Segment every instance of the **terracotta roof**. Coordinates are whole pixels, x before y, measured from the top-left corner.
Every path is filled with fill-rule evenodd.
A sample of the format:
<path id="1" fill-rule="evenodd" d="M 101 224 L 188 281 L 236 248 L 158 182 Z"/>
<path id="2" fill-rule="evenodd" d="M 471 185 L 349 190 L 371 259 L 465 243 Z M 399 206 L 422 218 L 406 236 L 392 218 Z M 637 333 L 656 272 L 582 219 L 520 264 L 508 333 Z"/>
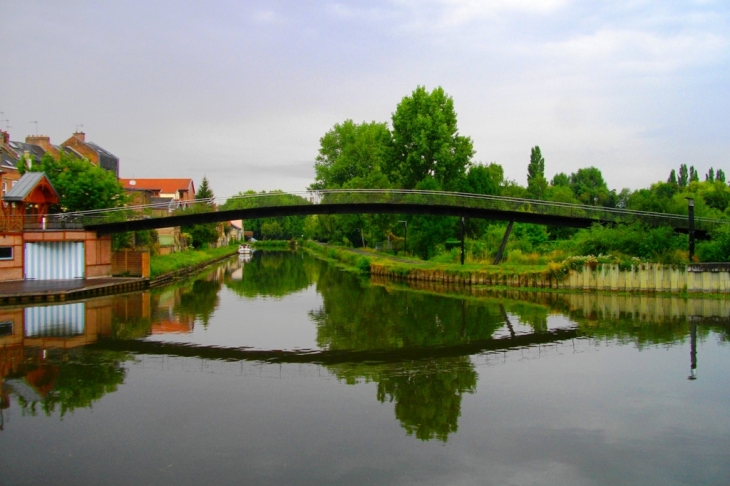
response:
<path id="1" fill-rule="evenodd" d="M 125 189 L 135 189 L 158 190 L 164 194 L 169 194 L 174 193 L 180 190 L 189 190 L 193 182 L 191 178 L 181 178 L 177 179 L 167 178 L 152 179 L 146 178 L 135 178 L 131 179 L 118 179 Z"/>

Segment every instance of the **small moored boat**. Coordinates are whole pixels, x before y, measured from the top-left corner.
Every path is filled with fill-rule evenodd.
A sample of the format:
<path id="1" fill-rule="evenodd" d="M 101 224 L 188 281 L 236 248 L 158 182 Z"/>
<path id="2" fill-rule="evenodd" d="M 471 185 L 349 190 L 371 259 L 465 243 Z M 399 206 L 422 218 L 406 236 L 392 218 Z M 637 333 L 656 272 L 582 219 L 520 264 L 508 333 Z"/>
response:
<path id="1" fill-rule="evenodd" d="M 244 255 L 250 255 L 253 251 L 253 250 L 249 245 L 245 244 L 246 245 L 240 245 L 238 249 L 238 253 Z"/>

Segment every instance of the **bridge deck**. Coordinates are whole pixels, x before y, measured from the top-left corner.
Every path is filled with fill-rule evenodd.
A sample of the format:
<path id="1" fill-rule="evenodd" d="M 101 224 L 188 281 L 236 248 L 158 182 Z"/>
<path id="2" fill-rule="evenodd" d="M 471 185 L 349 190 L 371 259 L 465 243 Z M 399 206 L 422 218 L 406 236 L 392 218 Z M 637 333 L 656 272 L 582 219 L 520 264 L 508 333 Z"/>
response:
<path id="1" fill-rule="evenodd" d="M 594 223 L 607 224 L 640 222 L 654 226 L 667 225 L 681 231 L 688 231 L 689 222 L 686 215 L 659 213 L 493 196 L 432 191 L 388 190 L 329 190 L 303 193 L 274 193 L 238 196 L 229 199 L 230 205 L 239 209 L 220 210 L 214 201 L 198 201 L 193 209 L 164 206 L 139 206 L 117 210 L 96 211 L 59 215 L 57 220 L 49 220 L 48 224 L 82 225 L 85 229 L 105 233 L 144 230 L 211 222 L 296 215 L 329 214 L 425 214 L 522 222 L 527 223 L 584 228 Z M 720 225 L 729 224 L 730 220 L 695 218 L 695 231 L 701 235 Z"/>

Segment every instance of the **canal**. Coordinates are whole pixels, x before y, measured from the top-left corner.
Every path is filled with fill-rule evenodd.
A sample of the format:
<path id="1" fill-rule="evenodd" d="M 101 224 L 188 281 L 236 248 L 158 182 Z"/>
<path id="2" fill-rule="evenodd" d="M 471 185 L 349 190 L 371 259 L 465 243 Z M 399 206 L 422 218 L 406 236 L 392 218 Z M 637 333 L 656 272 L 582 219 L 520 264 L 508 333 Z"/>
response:
<path id="1" fill-rule="evenodd" d="M 356 275 L 300 252 L 256 252 L 250 262 L 234 257 L 190 279 L 149 291 L 34 307 L 0 307 L 0 485 L 49 484 L 519 484 L 727 484 L 730 473 L 730 301 L 625 295 L 538 293 L 399 283 Z"/>

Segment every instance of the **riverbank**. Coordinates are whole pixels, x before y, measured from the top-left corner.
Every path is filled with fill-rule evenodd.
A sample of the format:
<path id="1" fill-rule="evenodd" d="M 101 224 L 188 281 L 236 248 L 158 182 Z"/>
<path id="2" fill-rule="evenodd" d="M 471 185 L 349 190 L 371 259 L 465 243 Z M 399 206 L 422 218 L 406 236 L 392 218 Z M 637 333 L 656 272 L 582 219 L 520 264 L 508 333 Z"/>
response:
<path id="1" fill-rule="evenodd" d="M 725 264 L 666 265 L 651 263 L 640 263 L 629 265 L 598 263 L 594 257 L 576 258 L 559 264 L 555 263 L 544 265 L 481 265 L 469 264 L 465 265 L 437 263 L 387 255 L 366 250 L 337 247 L 308 242 L 306 248 L 321 257 L 341 263 L 355 270 L 369 273 L 374 276 L 414 282 L 434 282 L 448 284 L 540 290 L 621 293 L 631 293 L 635 292 L 684 296 L 688 295 L 719 298 L 730 298 L 730 266 Z"/>

